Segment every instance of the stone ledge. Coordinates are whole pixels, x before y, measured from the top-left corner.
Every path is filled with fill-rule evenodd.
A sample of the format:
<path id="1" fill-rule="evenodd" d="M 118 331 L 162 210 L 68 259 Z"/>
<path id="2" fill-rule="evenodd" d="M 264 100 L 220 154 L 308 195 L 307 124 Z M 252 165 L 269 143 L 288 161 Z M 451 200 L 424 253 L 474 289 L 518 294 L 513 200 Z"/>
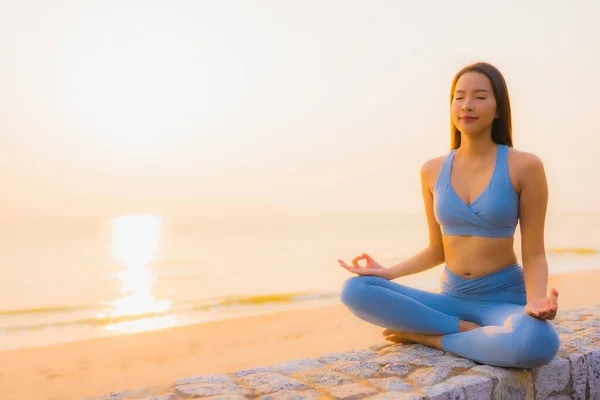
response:
<path id="1" fill-rule="evenodd" d="M 419 345 L 385 345 L 339 353 L 325 355 L 316 359 L 293 360 L 284 363 L 225 374 L 190 377 L 175 381 L 169 386 L 137 389 L 89 398 L 85 400 L 176 400 L 198 398 L 214 400 L 271 399 L 293 400 L 312 399 L 346 399 L 465 400 L 520 399 L 537 400 L 600 399 L 600 305 L 588 308 L 561 312 L 554 321 L 561 336 L 561 347 L 553 362 L 539 368 L 529 369 L 500 368 L 483 365 L 434 349 Z"/>

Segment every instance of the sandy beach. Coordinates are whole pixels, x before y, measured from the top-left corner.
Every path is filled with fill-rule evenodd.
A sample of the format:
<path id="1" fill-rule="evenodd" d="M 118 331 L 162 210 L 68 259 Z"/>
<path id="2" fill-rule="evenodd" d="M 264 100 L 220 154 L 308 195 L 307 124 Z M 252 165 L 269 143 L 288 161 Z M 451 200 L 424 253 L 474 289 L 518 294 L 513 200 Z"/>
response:
<path id="1" fill-rule="evenodd" d="M 266 315 L 213 322 L 178 328 L 36 348 L 0 352 L 0 392 L 4 400 L 37 398 L 41 399 L 66 400 L 140 387 L 166 384 L 176 379 L 193 375 L 228 372 L 256 366 L 267 365 L 292 359 L 318 356 L 326 353 L 366 347 L 384 342 L 379 328 L 368 325 L 347 312 L 342 305 L 282 312 Z M 600 303 L 600 293 L 595 285 L 600 279 L 600 270 L 591 270 L 550 276 L 550 285 L 559 289 L 559 310 L 566 310 Z"/>

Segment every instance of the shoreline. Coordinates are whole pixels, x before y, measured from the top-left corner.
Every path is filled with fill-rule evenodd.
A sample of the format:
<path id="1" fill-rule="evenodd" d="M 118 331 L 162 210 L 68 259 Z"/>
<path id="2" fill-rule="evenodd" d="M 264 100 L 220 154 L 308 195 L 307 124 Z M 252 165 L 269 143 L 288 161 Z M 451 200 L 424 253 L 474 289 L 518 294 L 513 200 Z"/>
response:
<path id="1" fill-rule="evenodd" d="M 381 328 L 369 325 L 349 313 L 343 305 L 337 304 L 274 312 L 256 316 L 245 316 L 153 331 L 120 335 L 59 344 L 0 352 L 0 389 L 5 400 L 27 398 L 67 400 L 141 387 L 160 385 L 188 376 L 227 372 L 277 363 L 293 359 L 317 357 L 326 353 L 351 350 L 385 343 Z M 594 285 L 600 277 L 600 269 L 549 275 L 549 286 L 557 286 L 559 293 L 559 312 L 600 303 L 600 293 Z"/>
<path id="2" fill-rule="evenodd" d="M 50 340 L 41 341 L 40 334 L 44 329 L 34 330 L 36 336 L 27 338 L 27 331 L 22 335 L 7 334 L 4 338 L 8 341 L 0 342 L 0 352 L 14 351 L 47 347 L 98 339 L 108 339 L 123 336 L 141 334 L 168 329 L 182 328 L 216 322 L 248 317 L 256 317 L 281 312 L 293 312 L 298 310 L 319 308 L 339 304 L 339 293 L 330 292 L 307 292 L 256 294 L 245 296 L 240 296 L 240 304 L 235 305 L 232 296 L 223 296 L 220 301 L 231 306 L 223 310 L 223 314 L 215 314 L 198 317 L 191 316 L 176 310 L 173 315 L 167 314 L 150 319 L 137 319 L 132 316 L 129 327 L 121 327 L 117 325 L 127 325 L 127 321 L 116 323 L 108 329 L 108 325 L 86 333 L 68 331 L 64 332 L 49 332 L 46 337 L 54 337 Z M 398 282 L 416 288 L 429 291 L 437 291 L 439 286 L 439 276 L 442 272 L 441 266 L 428 271 L 402 278 Z M 600 271 L 600 268 L 587 265 L 575 265 L 568 272 L 563 268 L 552 270 L 549 276 L 561 276 L 566 274 L 581 273 Z M 175 317 L 181 317 L 183 321 L 172 323 L 160 321 Z M 312 297 L 298 301 L 285 299 L 305 296 Z M 257 303 L 264 303 L 248 307 L 255 299 Z M 18 345 L 23 341 L 29 342 L 24 345 Z"/>

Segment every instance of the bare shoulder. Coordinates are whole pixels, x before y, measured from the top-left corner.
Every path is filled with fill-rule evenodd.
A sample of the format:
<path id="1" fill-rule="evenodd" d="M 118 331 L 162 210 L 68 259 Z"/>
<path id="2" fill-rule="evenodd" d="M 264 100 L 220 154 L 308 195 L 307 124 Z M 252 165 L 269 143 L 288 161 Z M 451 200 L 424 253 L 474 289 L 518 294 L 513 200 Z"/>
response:
<path id="1" fill-rule="evenodd" d="M 540 157 L 533 153 L 510 148 L 509 151 L 509 156 L 512 162 L 514 159 L 514 164 L 517 169 L 523 171 L 534 169 L 543 168 L 543 162 Z"/>
<path id="2" fill-rule="evenodd" d="M 422 164 L 420 172 L 422 180 L 431 188 L 438 176 L 446 156 L 442 155 L 428 160 Z"/>
<path id="3" fill-rule="evenodd" d="M 525 184 L 532 179 L 536 180 L 545 179 L 545 173 L 543 161 L 539 156 L 533 153 L 510 148 L 509 151 L 509 165 L 511 172 L 511 176 L 515 177 L 521 188 Z"/>

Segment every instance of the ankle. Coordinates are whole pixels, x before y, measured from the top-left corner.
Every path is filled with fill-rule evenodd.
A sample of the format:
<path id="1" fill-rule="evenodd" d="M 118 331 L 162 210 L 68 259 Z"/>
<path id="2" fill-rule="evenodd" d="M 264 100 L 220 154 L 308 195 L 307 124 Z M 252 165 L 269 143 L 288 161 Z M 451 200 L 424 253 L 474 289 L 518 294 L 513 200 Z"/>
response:
<path id="1" fill-rule="evenodd" d="M 475 329 L 479 328 L 480 326 L 472 322 L 467 321 L 459 320 L 459 332 L 466 332 Z"/>

